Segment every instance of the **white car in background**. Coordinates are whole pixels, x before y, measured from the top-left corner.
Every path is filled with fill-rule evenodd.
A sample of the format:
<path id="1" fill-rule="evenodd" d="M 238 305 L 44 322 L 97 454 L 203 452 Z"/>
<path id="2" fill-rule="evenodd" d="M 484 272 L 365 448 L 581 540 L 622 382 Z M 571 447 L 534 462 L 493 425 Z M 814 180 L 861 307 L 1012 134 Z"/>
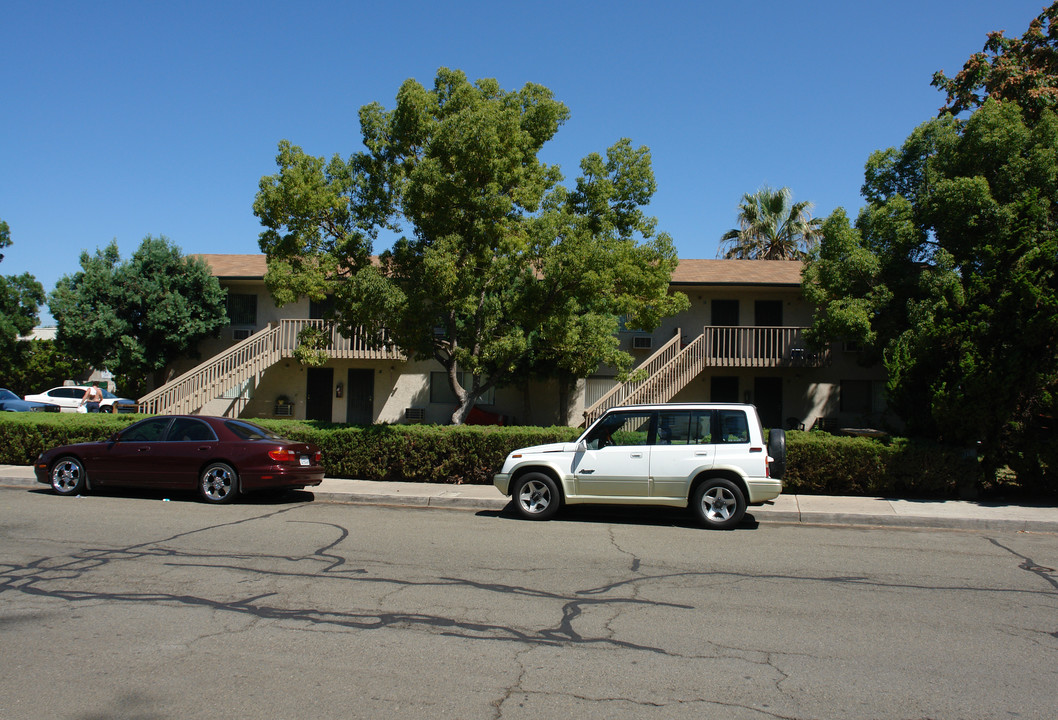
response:
<path id="1" fill-rule="evenodd" d="M 68 385 L 50 389 L 43 393 L 24 396 L 25 401 L 48 403 L 60 406 L 62 412 L 75 412 L 86 413 L 87 409 L 83 402 L 84 398 L 91 386 L 83 385 Z M 103 396 L 99 409 L 100 412 L 121 413 L 135 413 L 137 409 L 136 401 L 126 398 L 120 398 L 107 390 L 100 388 Z"/>

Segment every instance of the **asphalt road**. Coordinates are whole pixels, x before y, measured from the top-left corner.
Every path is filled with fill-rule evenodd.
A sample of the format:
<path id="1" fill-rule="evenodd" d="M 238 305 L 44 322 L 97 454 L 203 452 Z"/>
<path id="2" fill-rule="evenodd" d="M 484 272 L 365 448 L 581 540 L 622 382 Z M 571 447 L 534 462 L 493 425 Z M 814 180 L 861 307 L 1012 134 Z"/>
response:
<path id="1" fill-rule="evenodd" d="M 219 507 L 143 494 L 58 498 L 44 490 L 0 489 L 0 718 L 71 719 L 304 718 L 1051 718 L 1058 703 L 1058 534 L 1021 532 L 825 528 L 763 523 L 726 533 L 698 529 L 681 512 L 574 510 L 552 523 L 527 523 L 497 512 L 371 507 L 310 502 L 304 493 Z"/>

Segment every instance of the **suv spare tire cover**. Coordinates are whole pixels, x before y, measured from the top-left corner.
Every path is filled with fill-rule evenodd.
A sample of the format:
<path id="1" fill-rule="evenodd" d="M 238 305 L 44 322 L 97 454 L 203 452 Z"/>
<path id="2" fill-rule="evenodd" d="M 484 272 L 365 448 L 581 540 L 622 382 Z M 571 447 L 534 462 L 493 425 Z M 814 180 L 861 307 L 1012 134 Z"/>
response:
<path id="1" fill-rule="evenodd" d="M 780 479 L 784 476 L 786 467 L 786 439 L 784 429 L 774 428 L 769 431 L 768 450 L 768 455 L 773 459 L 769 466 L 769 472 L 771 477 Z"/>

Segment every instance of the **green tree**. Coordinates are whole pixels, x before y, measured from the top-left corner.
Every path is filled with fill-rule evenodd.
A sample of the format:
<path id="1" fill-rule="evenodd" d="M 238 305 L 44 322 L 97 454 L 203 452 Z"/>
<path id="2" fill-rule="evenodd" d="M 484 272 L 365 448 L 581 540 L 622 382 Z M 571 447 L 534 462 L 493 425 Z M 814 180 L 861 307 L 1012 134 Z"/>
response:
<path id="1" fill-rule="evenodd" d="M 57 344 L 60 349 L 138 383 L 139 387 L 125 387 L 126 392 L 143 393 L 146 379 L 151 378 L 156 388 L 165 382 L 165 369 L 176 357 L 197 356 L 197 343 L 204 338 L 217 335 L 227 323 L 225 304 L 226 293 L 201 259 L 183 256 L 180 249 L 163 236 L 155 238 L 148 235 L 128 262 L 122 262 L 115 242 L 91 255 L 86 251 L 81 254 L 79 272 L 61 278 L 47 300 L 58 325 Z"/>
<path id="2" fill-rule="evenodd" d="M 1058 457 L 1052 437 L 1044 441 L 1038 429 L 1058 412 L 1058 204 L 1058 118 L 1046 108 L 1026 119 L 1016 102 L 988 100 L 963 123 L 947 115 L 918 127 L 901 147 L 874 153 L 868 161 L 863 195 L 869 201 L 852 228 L 843 212 L 837 211 L 824 223 L 822 244 L 804 272 L 804 293 L 819 309 L 812 329 L 816 343 L 843 336 L 866 344 L 869 359 L 882 359 L 888 371 L 890 399 L 912 431 L 964 446 L 980 445 L 987 468 L 1013 466 L 1026 483 L 1041 482 L 1045 473 L 1058 474 Z"/>
<path id="3" fill-rule="evenodd" d="M 668 283 L 678 260 L 671 241 L 642 210 L 655 191 L 649 152 L 622 139 L 603 155 L 591 154 L 581 164 L 582 174 L 571 191 L 560 185 L 560 169 L 540 162 L 537 154 L 568 117 L 568 109 L 541 85 L 527 84 L 518 91 L 503 91 L 492 78 L 470 83 L 463 73 L 441 68 L 431 91 L 411 79 L 402 84 L 391 112 L 376 103 L 360 109 L 364 149 L 346 160 L 312 157 L 284 140 L 277 155 L 278 174 L 262 178 L 254 209 L 265 228 L 259 244 L 268 257 L 267 284 L 279 305 L 306 296 L 315 299 L 334 296 L 333 320 L 345 332 L 365 331 L 383 337 L 418 359 L 435 359 L 447 372 L 449 384 L 459 403 L 451 421 L 461 423 L 479 398 L 498 385 L 514 382 L 535 371 L 583 375 L 605 362 L 627 369 L 632 359 L 617 348 L 614 338 L 619 316 L 626 315 L 634 325 L 649 328 L 688 305 L 684 295 L 668 295 Z M 372 262 L 372 244 L 382 229 L 400 232 L 404 226 L 412 230 Z"/>
<path id="4" fill-rule="evenodd" d="M 27 335 L 38 323 L 40 304 L 44 302 L 45 297 L 42 285 L 28 272 L 17 276 L 0 276 L 0 371 L 10 366 L 13 352 L 19 337 Z M 9 225 L 0 219 L 0 249 L 8 247 L 12 244 Z M 5 257 L 0 252 L 0 262 Z"/>
<path id="5" fill-rule="evenodd" d="M 1044 109 L 1054 109 L 1058 103 L 1058 26 L 1054 23 L 1058 17 L 1058 2 L 1054 2 L 1032 21 L 1023 37 L 1007 38 L 1002 31 L 991 32 L 981 52 L 974 54 L 953 78 L 948 78 L 942 70 L 934 74 L 932 84 L 947 93 L 946 103 L 939 113 L 956 115 L 979 108 L 988 97 L 998 101 L 1011 101 L 1021 106 L 1027 118 L 1035 120 Z"/>
<path id="6" fill-rule="evenodd" d="M 818 239 L 819 220 L 809 215 L 813 203 L 805 201 L 793 203 L 791 189 L 784 187 L 776 191 L 764 186 L 756 192 L 743 195 L 738 214 L 739 227 L 727 231 L 721 238 L 720 252 L 725 259 L 788 260 L 803 260 Z"/>
<path id="7" fill-rule="evenodd" d="M 0 386 L 10 389 L 20 395 L 42 391 L 54 386 L 61 385 L 67 380 L 84 378 L 90 372 L 90 366 L 79 358 L 60 352 L 52 340 L 33 339 L 20 341 L 14 344 L 12 353 L 0 369 Z"/>

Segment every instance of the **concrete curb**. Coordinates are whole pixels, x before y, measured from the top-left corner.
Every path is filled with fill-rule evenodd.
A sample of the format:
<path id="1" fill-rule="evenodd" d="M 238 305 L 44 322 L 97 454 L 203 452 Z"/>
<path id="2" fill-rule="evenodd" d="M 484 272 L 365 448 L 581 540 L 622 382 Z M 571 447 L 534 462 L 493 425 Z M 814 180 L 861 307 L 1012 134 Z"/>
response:
<path id="1" fill-rule="evenodd" d="M 913 501 L 896 499 L 782 495 L 771 504 L 749 508 L 748 513 L 759 523 L 772 523 L 848 527 L 880 527 L 1058 533 L 1058 507 L 953 501 Z M 347 504 L 482 511 L 501 511 L 509 505 L 509 499 L 501 496 L 492 486 L 455 485 L 412 483 L 393 483 L 331 478 L 326 478 L 321 486 L 308 489 L 316 501 Z M 3 466 L 0 470 L 0 487 L 46 489 L 36 480 L 31 467 Z"/>

